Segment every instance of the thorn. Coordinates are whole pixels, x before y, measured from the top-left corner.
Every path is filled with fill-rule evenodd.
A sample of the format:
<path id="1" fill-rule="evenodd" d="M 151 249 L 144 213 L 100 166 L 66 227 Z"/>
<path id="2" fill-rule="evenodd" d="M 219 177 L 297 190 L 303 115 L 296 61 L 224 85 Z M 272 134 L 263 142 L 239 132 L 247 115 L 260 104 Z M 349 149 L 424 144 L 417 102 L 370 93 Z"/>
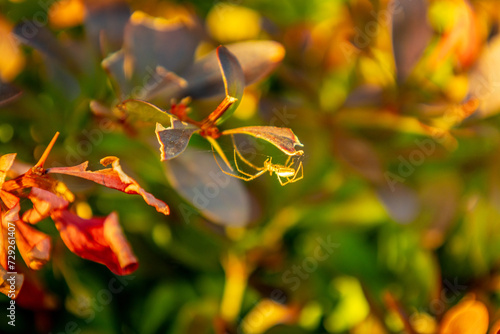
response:
<path id="1" fill-rule="evenodd" d="M 41 157 L 37 163 L 33 168 L 42 169 L 45 162 L 57 139 L 60 133 L 58 132 L 56 132 L 50 143 L 48 145 Z"/>

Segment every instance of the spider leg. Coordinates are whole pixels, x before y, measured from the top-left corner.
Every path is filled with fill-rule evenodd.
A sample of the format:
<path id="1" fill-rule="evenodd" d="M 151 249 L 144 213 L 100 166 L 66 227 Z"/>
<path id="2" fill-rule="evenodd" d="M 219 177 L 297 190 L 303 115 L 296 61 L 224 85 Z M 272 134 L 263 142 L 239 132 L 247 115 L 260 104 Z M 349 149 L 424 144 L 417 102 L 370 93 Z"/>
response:
<path id="1" fill-rule="evenodd" d="M 276 175 L 277 177 L 281 185 L 281 186 L 285 186 L 286 184 L 290 183 L 290 180 L 289 180 L 285 182 L 283 182 L 283 181 L 279 175 L 277 173 Z"/>
<path id="2" fill-rule="evenodd" d="M 243 156 L 239 150 L 236 144 L 234 139 L 234 135 L 230 135 L 232 136 L 233 144 L 234 148 L 235 146 L 235 153 L 237 153 L 238 157 L 246 164 L 252 168 L 258 171 L 265 169 L 264 167 L 259 167 L 253 164 L 245 158 Z"/>
<path id="3" fill-rule="evenodd" d="M 255 174 L 254 175 L 247 173 L 240 169 L 239 165 L 238 164 L 236 154 L 237 154 L 237 150 L 235 147 L 234 154 L 234 158 L 235 166 L 238 172 L 248 177 L 252 177 L 260 172 L 261 171 L 257 170 L 258 172 Z"/>
<path id="4" fill-rule="evenodd" d="M 302 161 L 301 161 L 294 175 L 291 179 L 290 182 L 295 182 L 302 179 L 304 175 L 303 174 L 303 166 Z M 297 176 L 299 172 L 300 171 L 301 171 L 301 175 L 299 176 Z"/>
<path id="5" fill-rule="evenodd" d="M 212 147 L 214 158 L 220 170 L 225 174 L 245 181 L 250 181 L 258 177 L 264 173 L 266 171 L 264 170 L 260 171 L 254 175 L 252 175 L 244 173 L 247 177 L 234 174 L 226 171 L 222 168 L 218 162 Z M 237 166 L 238 171 L 240 171 Z"/>

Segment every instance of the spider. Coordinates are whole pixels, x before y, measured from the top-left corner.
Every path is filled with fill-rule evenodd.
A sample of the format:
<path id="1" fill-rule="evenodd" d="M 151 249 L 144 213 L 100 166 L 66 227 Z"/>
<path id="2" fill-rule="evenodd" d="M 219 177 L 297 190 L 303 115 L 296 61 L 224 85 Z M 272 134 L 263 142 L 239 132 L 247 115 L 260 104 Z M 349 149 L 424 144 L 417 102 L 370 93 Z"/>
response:
<path id="1" fill-rule="evenodd" d="M 296 169 L 291 167 L 294 163 L 290 155 L 284 165 L 276 164 L 272 164 L 272 157 L 268 157 L 264 162 L 263 167 L 256 166 L 243 157 L 239 151 L 235 146 L 234 155 L 235 166 L 238 172 L 245 176 L 238 175 L 225 171 L 220 165 L 213 154 L 217 164 L 223 173 L 246 181 L 250 181 L 262 175 L 267 171 L 272 175 L 273 171 L 275 173 L 281 185 L 283 186 L 289 183 L 295 182 L 303 178 L 303 166 L 301 161 Z M 250 174 L 240 169 L 237 160 L 237 156 L 246 164 L 257 171 L 254 175 Z M 301 172 L 299 177 L 299 171 Z"/>

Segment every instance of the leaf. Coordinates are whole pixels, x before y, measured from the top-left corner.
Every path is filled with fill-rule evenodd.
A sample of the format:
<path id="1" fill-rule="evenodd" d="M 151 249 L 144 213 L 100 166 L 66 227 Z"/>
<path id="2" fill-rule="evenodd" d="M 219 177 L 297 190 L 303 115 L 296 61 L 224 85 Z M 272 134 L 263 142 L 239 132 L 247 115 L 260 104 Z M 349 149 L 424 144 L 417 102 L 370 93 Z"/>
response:
<path id="1" fill-rule="evenodd" d="M 102 218 L 83 219 L 72 213 L 66 210 L 59 210 L 52 213 L 51 217 L 55 221 L 56 227 L 59 231 L 62 239 L 68 248 L 77 255 L 83 258 L 106 265 L 113 273 L 120 275 L 126 275 L 130 274 L 136 270 L 138 266 L 138 262 L 129 245 L 118 222 L 117 214 L 113 212 L 106 217 Z"/>
<path id="2" fill-rule="evenodd" d="M 115 90 L 117 91 L 117 95 L 122 99 L 125 99 L 129 97 L 133 87 L 133 84 L 131 80 L 130 73 L 128 77 L 124 70 L 124 58 L 125 58 L 123 50 L 120 50 L 107 56 L 101 63 L 101 65 L 103 68 L 114 81 Z"/>
<path id="3" fill-rule="evenodd" d="M 148 102 L 140 100 L 134 99 L 130 99 L 124 101 L 116 106 L 117 110 L 122 114 L 121 116 L 131 123 L 136 121 L 151 122 L 158 122 L 162 124 L 167 124 L 171 122 L 171 115 L 167 111 L 163 110 Z"/>
<path id="4" fill-rule="evenodd" d="M 489 332 L 487 333 L 490 334 L 499 334 L 500 332 L 500 319 L 496 321 L 491 327 Z"/>
<path id="5" fill-rule="evenodd" d="M 397 80 L 401 83 L 406 79 L 421 56 L 427 46 L 432 35 L 432 30 L 427 20 L 427 2 L 424 0 L 393 0 L 389 7 L 392 8 L 392 39 L 393 51 L 397 72 Z"/>
<path id="6" fill-rule="evenodd" d="M 471 72 L 469 80 L 469 94 L 474 97 L 478 98 L 480 102 L 479 109 L 477 113 L 479 117 L 485 117 L 493 115 L 500 111 L 500 74 L 497 70 L 500 65 L 500 35 L 496 35 L 484 48 L 481 55 L 478 60 L 477 64 Z"/>
<path id="7" fill-rule="evenodd" d="M 182 92 L 186 89 L 187 85 L 187 81 L 173 72 L 167 70 L 161 66 L 157 66 L 155 70 L 154 75 L 149 79 L 147 84 L 143 87 L 140 98 L 147 99 L 157 98 L 168 101 L 174 98 L 181 96 Z"/>
<path id="8" fill-rule="evenodd" d="M 198 129 L 177 120 L 172 117 L 171 120 L 171 127 L 165 128 L 159 123 L 156 124 L 156 130 L 155 130 L 158 141 L 160 143 L 161 161 L 173 159 L 183 152 L 187 147 L 191 137 Z"/>
<path id="9" fill-rule="evenodd" d="M 296 150 L 294 146 L 304 146 L 295 135 L 292 130 L 288 128 L 269 126 L 252 126 L 248 127 L 243 127 L 234 129 L 226 130 L 222 132 L 223 135 L 246 134 L 262 139 L 269 142 L 288 155 L 299 155 L 303 154 L 303 150 Z"/>
<path id="10" fill-rule="evenodd" d="M 71 73 L 76 75 L 80 73 L 81 69 L 73 56 L 69 53 L 67 48 L 63 47 L 50 30 L 44 26 L 40 26 L 37 22 L 34 23 L 25 19 L 24 21 L 15 27 L 13 32 L 20 41 L 36 49 L 57 62 L 57 64 L 61 65 Z"/>
<path id="11" fill-rule="evenodd" d="M 220 170 L 215 161 L 212 153 L 200 152 L 195 152 L 187 149 L 183 154 L 176 159 L 171 160 L 165 165 L 167 177 L 173 188 L 177 190 L 179 194 L 198 210 L 208 219 L 215 223 L 230 226 L 244 226 L 249 223 L 251 210 L 249 194 L 240 180 L 236 179 L 225 174 Z M 197 212 L 184 203 L 178 206 L 186 223 L 189 223 L 191 215 Z"/>
<path id="12" fill-rule="evenodd" d="M 8 233 L 9 225 L 16 224 L 17 221 L 19 221 L 19 209 L 20 211 L 19 199 L 15 198 L 17 199 L 16 203 L 11 209 L 5 210 L 0 206 L 0 265 L 5 269 L 9 271 L 14 271 L 8 268 L 8 263 L 7 259 L 9 242 L 8 241 Z"/>
<path id="13" fill-rule="evenodd" d="M 446 312 L 441 323 L 439 334 L 453 334 L 457 333 L 464 334 L 487 334 L 489 317 L 487 308 L 482 302 L 474 300 L 464 300 Z"/>
<path id="14" fill-rule="evenodd" d="M 42 266 L 49 261 L 50 257 L 51 244 L 49 236 L 22 222 L 21 220 L 16 223 L 16 243 L 20 253 L 24 261 L 30 269 L 37 270 L 41 269 Z"/>
<path id="15" fill-rule="evenodd" d="M 151 71 L 160 66 L 171 72 L 180 73 L 188 68 L 193 62 L 195 51 L 200 39 L 194 28 L 181 20 L 173 21 L 169 21 L 149 16 L 142 12 L 136 11 L 132 15 L 125 29 L 124 43 L 123 47 L 125 58 L 125 72 L 127 72 L 128 65 L 141 84 Z"/>
<path id="16" fill-rule="evenodd" d="M 16 299 L 20 291 L 24 281 L 24 275 L 22 274 L 9 274 L 4 268 L 0 267 L 0 292 L 8 296 L 10 296 L 10 288 L 12 280 L 14 282 L 15 290 L 14 294 L 15 296 L 11 299 Z"/>
<path id="17" fill-rule="evenodd" d="M 245 78 L 245 85 L 249 85 L 262 79 L 278 66 L 284 57 L 285 53 L 284 47 L 279 43 L 272 41 L 249 41 L 231 44 L 225 46 L 237 59 L 243 71 Z M 183 78 L 188 82 L 188 87 L 183 95 L 195 98 L 203 98 L 221 96 L 225 95 L 225 89 L 220 71 L 216 50 L 215 50 L 196 61 L 192 67 L 186 72 L 182 74 Z"/>
<path id="18" fill-rule="evenodd" d="M 243 71 L 237 59 L 228 49 L 223 46 L 219 46 L 216 51 L 223 80 L 225 89 L 226 98 L 230 97 L 234 99 L 234 101 L 225 111 L 223 115 L 216 117 L 216 124 L 220 124 L 233 114 L 240 103 L 242 98 L 245 85 L 245 80 Z"/>
<path id="19" fill-rule="evenodd" d="M 26 211 L 24 213 L 22 216 L 23 221 L 31 224 L 35 224 L 47 217 L 48 217 L 53 210 L 66 208 L 69 204 L 69 201 L 53 193 L 39 188 L 33 187 L 28 197 L 33 204 L 33 208 Z"/>
<path id="20" fill-rule="evenodd" d="M 0 156 L 0 189 L 1 189 L 6 177 L 7 173 L 12 166 L 14 162 L 16 155 L 16 153 L 9 153 L 11 154 L 7 154 Z"/>
<path id="21" fill-rule="evenodd" d="M 110 52 L 118 50 L 122 45 L 125 26 L 127 23 L 131 14 L 128 6 L 125 1 L 118 1 L 113 0 L 109 1 L 84 1 L 86 9 L 85 22 L 85 30 L 95 47 L 100 47 L 102 53 L 107 54 Z"/>
<path id="22" fill-rule="evenodd" d="M 103 158 L 100 162 L 104 166 L 112 165 L 112 167 L 93 172 L 94 171 L 87 171 L 88 161 L 79 165 L 71 167 L 58 167 L 47 169 L 47 173 L 54 173 L 70 175 L 86 179 L 103 185 L 107 187 L 119 190 L 128 194 L 138 194 L 142 196 L 147 204 L 155 207 L 157 211 L 167 215 L 169 214 L 169 208 L 167 204 L 162 201 L 157 199 L 152 195 L 141 188 L 137 182 L 124 173 L 119 163 L 119 159 L 116 157 L 111 156 Z"/>
<path id="23" fill-rule="evenodd" d="M 241 321 L 241 328 L 243 333 L 251 333 L 255 334 L 266 333 L 268 329 L 278 324 L 284 324 L 293 323 L 297 321 L 300 314 L 300 309 L 295 305 L 283 305 L 272 300 L 273 299 L 264 298 L 255 305 Z M 259 316 L 263 314 L 267 315 L 265 317 Z M 255 321 L 255 319 L 259 319 L 259 321 Z"/>
<path id="24" fill-rule="evenodd" d="M 402 224 L 410 223 L 417 217 L 420 208 L 420 204 L 417 196 L 413 190 L 400 184 L 384 184 L 377 189 L 377 194 L 382 203 L 385 207 L 392 219 Z"/>
<path id="25" fill-rule="evenodd" d="M 451 55 L 455 58 L 461 69 L 469 68 L 478 56 L 480 49 L 480 40 L 478 30 L 478 24 L 476 16 L 468 1 L 465 0 L 453 2 L 452 12 L 454 10 L 454 21 L 452 25 L 444 31 L 442 36 L 430 56 L 429 62 L 432 70 L 437 69 Z"/>
<path id="26" fill-rule="evenodd" d="M 8 83 L 6 83 L 1 80 L 0 81 L 0 106 L 6 105 L 21 96 L 22 93 L 23 92 L 14 86 Z"/>

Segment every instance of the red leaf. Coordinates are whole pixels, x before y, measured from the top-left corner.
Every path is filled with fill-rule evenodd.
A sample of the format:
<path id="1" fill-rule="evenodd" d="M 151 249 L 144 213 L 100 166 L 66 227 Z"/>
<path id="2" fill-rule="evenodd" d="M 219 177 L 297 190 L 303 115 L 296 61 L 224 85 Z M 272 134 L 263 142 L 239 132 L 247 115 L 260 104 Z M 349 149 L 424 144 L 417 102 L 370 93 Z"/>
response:
<path id="1" fill-rule="evenodd" d="M 50 237 L 21 221 L 17 221 L 16 226 L 16 243 L 23 259 L 29 268 L 35 270 L 39 270 L 43 265 L 49 261 L 51 248 Z"/>
<path id="2" fill-rule="evenodd" d="M 138 194 L 142 196 L 147 204 L 155 207 L 157 211 L 167 215 L 169 214 L 169 208 L 167 204 L 162 201 L 157 199 L 151 194 L 142 189 L 136 181 L 123 172 L 117 157 L 110 156 L 104 158 L 100 161 L 103 166 L 107 166 L 111 164 L 113 168 L 108 168 L 93 172 L 94 171 L 87 171 L 88 161 L 79 165 L 71 167 L 58 167 L 47 169 L 47 173 L 56 173 L 70 175 L 90 180 L 110 188 L 116 189 L 129 194 Z"/>
<path id="3" fill-rule="evenodd" d="M 51 216 L 54 221 L 63 241 L 69 249 L 80 257 L 106 265 L 114 273 L 120 275 L 127 275 L 136 270 L 138 266 L 138 262 L 129 245 L 118 222 L 117 214 L 113 212 L 105 218 L 101 218 L 84 219 L 66 210 L 59 210 L 54 212 Z"/>
<path id="4" fill-rule="evenodd" d="M 33 205 L 32 209 L 26 211 L 22 216 L 22 220 L 27 223 L 34 224 L 49 216 L 52 211 L 58 209 L 62 209 L 66 208 L 70 204 L 67 200 L 48 191 L 39 188 L 33 187 L 28 197 L 32 201 Z"/>

